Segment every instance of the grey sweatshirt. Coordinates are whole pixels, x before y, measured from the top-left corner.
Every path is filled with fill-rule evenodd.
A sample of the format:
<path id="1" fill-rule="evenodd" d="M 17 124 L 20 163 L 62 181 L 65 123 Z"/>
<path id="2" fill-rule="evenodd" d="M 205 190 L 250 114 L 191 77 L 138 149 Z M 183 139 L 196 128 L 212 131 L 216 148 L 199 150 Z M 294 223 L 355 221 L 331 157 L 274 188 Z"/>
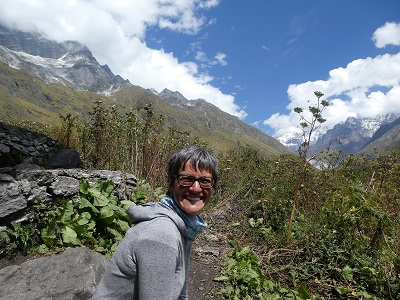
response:
<path id="1" fill-rule="evenodd" d="M 123 300 L 133 299 L 146 300 L 167 300 L 188 299 L 187 279 L 192 241 L 186 238 L 186 229 L 184 221 L 170 208 L 160 203 L 148 203 L 143 205 L 132 206 L 128 211 L 131 221 L 135 226 L 128 230 L 125 236 L 116 249 L 107 269 L 95 291 L 92 300 Z"/>

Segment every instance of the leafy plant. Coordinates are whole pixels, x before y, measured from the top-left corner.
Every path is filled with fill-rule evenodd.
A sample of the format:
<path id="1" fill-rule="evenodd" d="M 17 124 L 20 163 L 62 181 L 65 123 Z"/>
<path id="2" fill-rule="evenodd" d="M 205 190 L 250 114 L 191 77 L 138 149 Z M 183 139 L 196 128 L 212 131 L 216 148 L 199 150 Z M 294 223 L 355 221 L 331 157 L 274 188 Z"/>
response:
<path id="1" fill-rule="evenodd" d="M 280 286 L 279 282 L 268 280 L 265 276 L 260 267 L 260 262 L 252 253 L 249 247 L 241 247 L 232 236 L 229 240 L 230 245 L 235 249 L 226 256 L 226 263 L 221 275 L 213 280 L 225 283 L 225 286 L 221 292 L 224 297 L 228 299 L 258 299 L 262 300 L 277 299 L 294 299 L 316 299 L 310 295 L 306 286 L 301 284 L 298 290 L 289 290 Z"/>
<path id="2" fill-rule="evenodd" d="M 292 208 L 287 231 L 287 243 L 289 243 L 291 236 L 292 227 L 296 206 L 298 199 L 299 192 L 304 180 L 305 174 L 309 163 L 315 156 L 309 157 L 308 156 L 312 134 L 326 121 L 322 116 L 322 113 L 329 104 L 329 102 L 325 100 L 320 99 L 324 94 L 318 91 L 314 92 L 314 93 L 317 98 L 317 102 L 316 106 L 309 106 L 309 111 L 311 114 L 311 118 L 309 121 L 303 114 L 303 109 L 298 107 L 293 110 L 300 115 L 300 125 L 303 132 L 302 136 L 303 140 L 299 147 L 299 154 L 303 161 L 302 167 L 294 193 Z"/>
<path id="3" fill-rule="evenodd" d="M 46 212 L 47 218 L 38 226 L 44 244 L 48 247 L 62 247 L 84 245 L 91 247 L 97 251 L 109 254 L 113 252 L 126 231 L 130 228 L 129 219 L 127 212 L 127 208 L 135 203 L 128 201 L 119 201 L 117 197 L 113 195 L 114 185 L 112 182 L 100 182 L 91 186 L 87 180 L 82 180 L 80 186 L 80 198 L 73 201 L 67 202 L 63 208 L 52 213 L 55 218 L 49 218 L 49 212 Z"/>
<path id="4" fill-rule="evenodd" d="M 24 255 L 28 254 L 32 248 L 33 244 L 35 243 L 35 239 L 31 239 L 34 231 L 34 228 L 30 225 L 22 225 L 14 221 L 13 221 L 10 228 L 6 229 L 6 231 L 0 233 L 0 244 L 7 244 L 9 245 L 6 251 L 3 250 L 0 254 L 4 252 L 7 252 L 9 256 L 12 256 L 16 251 L 20 252 Z"/>

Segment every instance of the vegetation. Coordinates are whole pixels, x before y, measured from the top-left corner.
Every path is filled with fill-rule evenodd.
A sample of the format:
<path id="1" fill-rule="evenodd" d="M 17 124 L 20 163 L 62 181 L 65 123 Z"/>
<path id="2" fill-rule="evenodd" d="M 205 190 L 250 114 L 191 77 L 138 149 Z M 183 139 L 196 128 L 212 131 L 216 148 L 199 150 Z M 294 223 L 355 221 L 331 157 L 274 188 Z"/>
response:
<path id="1" fill-rule="evenodd" d="M 240 145 L 224 153 L 217 153 L 220 161 L 220 180 L 215 193 L 213 202 L 204 213 L 211 221 L 214 210 L 225 208 L 225 222 L 210 222 L 212 227 L 228 237 L 232 250 L 226 257 L 226 263 L 216 280 L 223 282 L 225 287 L 221 292 L 226 299 L 400 299 L 400 222 L 399 218 L 400 200 L 400 151 L 376 152 L 375 156 L 344 155 L 340 152 L 321 153 L 316 157 L 318 168 L 312 166 L 306 154 L 310 135 L 306 135 L 302 155 L 286 154 L 267 157 L 254 148 Z M 51 206 L 38 202 L 34 209 L 34 218 L 30 224 L 13 223 L 0 237 L 8 242 L 9 247 L 1 250 L 4 255 L 20 251 L 26 254 L 35 251 L 45 252 L 62 250 L 65 246 L 84 245 L 110 255 L 124 232 L 129 226 L 126 214 L 126 206 L 135 203 L 157 200 L 166 184 L 164 175 L 165 162 L 172 151 L 188 143 L 202 143 L 197 138 L 171 128 L 165 133 L 160 128 L 164 118 L 154 115 L 151 106 L 145 106 L 123 115 L 112 108 L 105 108 L 97 101 L 90 115 L 90 120 L 85 123 L 68 115 L 62 118 L 61 127 L 52 131 L 53 137 L 79 150 L 87 168 L 105 168 L 132 172 L 142 180 L 129 202 L 121 202 L 113 196 L 111 182 L 92 186 L 83 181 L 79 198 L 67 203 L 63 200 Z M 326 103 L 320 101 L 322 94 L 316 93 L 318 104 L 309 108 L 312 116 L 305 130 L 314 130 L 323 120 L 321 114 Z"/>

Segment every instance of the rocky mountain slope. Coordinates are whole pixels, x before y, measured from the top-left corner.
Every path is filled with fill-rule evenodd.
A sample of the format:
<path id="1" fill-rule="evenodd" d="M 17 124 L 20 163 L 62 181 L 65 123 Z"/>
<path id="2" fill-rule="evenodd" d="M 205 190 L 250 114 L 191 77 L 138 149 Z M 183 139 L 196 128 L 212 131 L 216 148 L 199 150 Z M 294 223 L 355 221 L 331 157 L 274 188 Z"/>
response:
<path id="1" fill-rule="evenodd" d="M 374 148 L 385 151 L 400 149 L 400 115 L 394 114 L 389 114 L 380 116 L 367 118 L 361 118 L 349 117 L 345 122 L 336 124 L 333 128 L 328 130 L 323 134 L 316 136 L 315 140 L 311 142 L 310 155 L 327 150 L 333 151 L 342 150 L 343 153 L 350 154 L 374 154 Z M 302 142 L 301 135 L 291 134 L 280 138 L 281 142 L 286 145 L 295 153 L 298 149 L 298 145 Z"/>
<path id="2" fill-rule="evenodd" d="M 344 153 L 351 153 L 355 154 L 360 153 L 372 154 L 374 148 L 382 150 L 395 150 L 396 137 L 388 138 L 388 131 L 400 124 L 400 116 L 395 114 L 388 114 L 382 116 L 366 118 L 361 118 L 349 117 L 344 123 L 338 124 L 321 136 L 313 146 L 311 151 L 315 153 L 319 151 L 329 149 L 333 151 L 341 149 Z M 397 142 L 400 142 L 400 136 L 397 136 Z M 397 130 L 400 130 L 399 126 Z"/>
<path id="3" fill-rule="evenodd" d="M 113 73 L 107 65 L 101 66 L 86 47 L 75 42 L 71 41 L 60 43 L 48 40 L 41 35 L 9 30 L 0 26 L 0 121 L 19 121 L 23 120 L 39 122 L 43 124 L 53 124 L 59 120 L 58 115 L 72 114 L 84 117 L 89 111 L 94 100 L 100 100 L 106 105 L 115 105 L 119 108 L 127 111 L 132 108 L 151 103 L 156 114 L 164 115 L 165 126 L 172 126 L 178 130 L 191 132 L 207 142 L 217 150 L 224 151 L 236 145 L 249 145 L 255 147 L 267 155 L 291 152 L 278 141 L 259 130 L 226 113 L 203 99 L 187 100 L 177 92 L 165 90 L 159 94 L 132 84 L 128 81 Z"/>

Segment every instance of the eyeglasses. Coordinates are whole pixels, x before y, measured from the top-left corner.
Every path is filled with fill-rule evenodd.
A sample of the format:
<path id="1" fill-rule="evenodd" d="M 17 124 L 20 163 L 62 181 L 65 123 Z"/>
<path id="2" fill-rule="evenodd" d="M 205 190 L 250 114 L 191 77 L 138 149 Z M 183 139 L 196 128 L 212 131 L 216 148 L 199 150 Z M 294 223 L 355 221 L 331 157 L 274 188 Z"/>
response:
<path id="1" fill-rule="evenodd" d="M 195 178 L 194 176 L 188 175 L 176 175 L 177 180 L 180 185 L 186 187 L 190 187 L 195 183 L 193 182 L 198 181 L 201 188 L 207 189 L 213 187 L 214 183 L 214 179 L 210 177 L 202 176 L 204 177 Z"/>

